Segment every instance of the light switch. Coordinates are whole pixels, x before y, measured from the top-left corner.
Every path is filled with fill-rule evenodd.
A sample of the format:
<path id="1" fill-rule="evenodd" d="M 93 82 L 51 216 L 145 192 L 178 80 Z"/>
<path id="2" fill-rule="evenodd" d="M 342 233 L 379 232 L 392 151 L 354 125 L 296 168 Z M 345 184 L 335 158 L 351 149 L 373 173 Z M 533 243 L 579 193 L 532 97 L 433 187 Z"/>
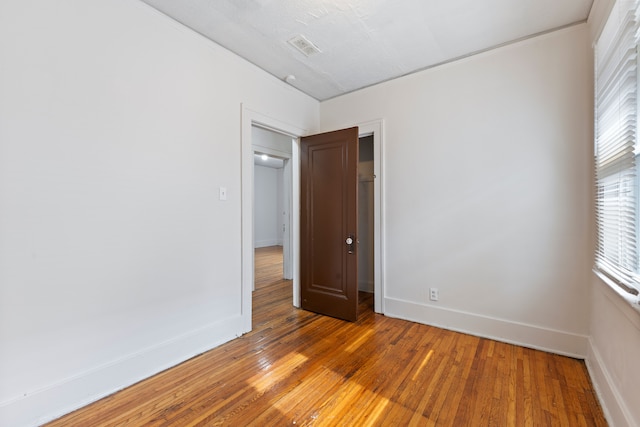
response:
<path id="1" fill-rule="evenodd" d="M 223 201 L 227 200 L 227 191 L 226 187 L 219 187 L 219 200 Z"/>

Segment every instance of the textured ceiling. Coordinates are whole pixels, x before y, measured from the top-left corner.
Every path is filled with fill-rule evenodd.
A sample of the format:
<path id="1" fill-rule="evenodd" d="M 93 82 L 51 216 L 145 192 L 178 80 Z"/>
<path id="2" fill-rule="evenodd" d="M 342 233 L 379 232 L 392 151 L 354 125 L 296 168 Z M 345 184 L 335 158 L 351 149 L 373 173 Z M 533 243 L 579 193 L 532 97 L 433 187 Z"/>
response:
<path id="1" fill-rule="evenodd" d="M 290 84 L 317 99 L 323 100 L 511 42 L 587 20 L 593 0 L 274 0 L 142 0 L 150 5 L 281 79 L 289 75 L 296 76 Z M 301 34 L 322 52 L 308 57 L 294 48 L 288 41 Z"/>

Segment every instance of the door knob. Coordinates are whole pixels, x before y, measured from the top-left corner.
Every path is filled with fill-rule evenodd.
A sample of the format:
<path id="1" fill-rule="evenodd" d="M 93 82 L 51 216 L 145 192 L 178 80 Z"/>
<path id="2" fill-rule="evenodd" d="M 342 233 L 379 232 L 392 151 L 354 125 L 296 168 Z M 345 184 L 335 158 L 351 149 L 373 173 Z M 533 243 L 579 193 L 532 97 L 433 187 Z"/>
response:
<path id="1" fill-rule="evenodd" d="M 354 242 L 353 235 L 349 235 L 346 239 L 345 242 L 347 244 L 348 248 L 348 254 L 353 254 L 354 252 Z"/>

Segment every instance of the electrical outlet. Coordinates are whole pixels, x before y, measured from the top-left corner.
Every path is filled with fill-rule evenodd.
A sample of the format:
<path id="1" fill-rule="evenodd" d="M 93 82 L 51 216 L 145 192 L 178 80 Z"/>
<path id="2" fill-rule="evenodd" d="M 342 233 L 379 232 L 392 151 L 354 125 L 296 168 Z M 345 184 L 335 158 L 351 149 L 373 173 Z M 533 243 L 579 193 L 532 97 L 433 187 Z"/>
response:
<path id="1" fill-rule="evenodd" d="M 438 288 L 430 288 L 429 291 L 429 299 L 432 301 L 438 301 L 439 295 L 439 293 Z"/>

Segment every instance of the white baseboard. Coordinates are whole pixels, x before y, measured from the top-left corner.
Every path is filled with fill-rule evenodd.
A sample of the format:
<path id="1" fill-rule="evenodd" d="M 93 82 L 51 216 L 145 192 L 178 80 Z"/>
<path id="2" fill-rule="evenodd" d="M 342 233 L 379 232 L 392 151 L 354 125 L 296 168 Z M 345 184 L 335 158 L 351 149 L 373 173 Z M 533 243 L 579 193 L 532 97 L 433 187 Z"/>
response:
<path id="1" fill-rule="evenodd" d="M 283 243 L 282 240 L 274 239 L 267 239 L 269 240 L 265 240 L 255 241 L 254 246 L 254 248 L 258 248 L 276 246 L 282 246 Z"/>
<path id="2" fill-rule="evenodd" d="M 630 426 L 634 425 L 630 412 L 625 405 L 621 396 L 604 363 L 603 362 L 599 352 L 589 338 L 588 347 L 588 353 L 585 361 L 595 390 L 597 394 L 605 416 L 610 426 Z"/>
<path id="3" fill-rule="evenodd" d="M 361 291 L 371 293 L 375 292 L 374 291 L 374 283 L 371 279 L 367 281 L 359 281 L 358 286 L 358 290 Z"/>
<path id="4" fill-rule="evenodd" d="M 461 311 L 443 308 L 390 298 L 385 298 L 385 315 L 451 330 L 540 350 L 576 358 L 584 359 L 586 356 L 588 336 L 549 329 Z"/>
<path id="5" fill-rule="evenodd" d="M 242 329 L 243 319 L 240 315 L 232 318 L 217 322 L 112 362 L 81 373 L 57 383 L 42 388 L 24 396 L 19 396 L 6 402 L 0 402 L 0 426 L 36 426 L 52 420 L 116 392 L 218 346 L 247 332 Z"/>

